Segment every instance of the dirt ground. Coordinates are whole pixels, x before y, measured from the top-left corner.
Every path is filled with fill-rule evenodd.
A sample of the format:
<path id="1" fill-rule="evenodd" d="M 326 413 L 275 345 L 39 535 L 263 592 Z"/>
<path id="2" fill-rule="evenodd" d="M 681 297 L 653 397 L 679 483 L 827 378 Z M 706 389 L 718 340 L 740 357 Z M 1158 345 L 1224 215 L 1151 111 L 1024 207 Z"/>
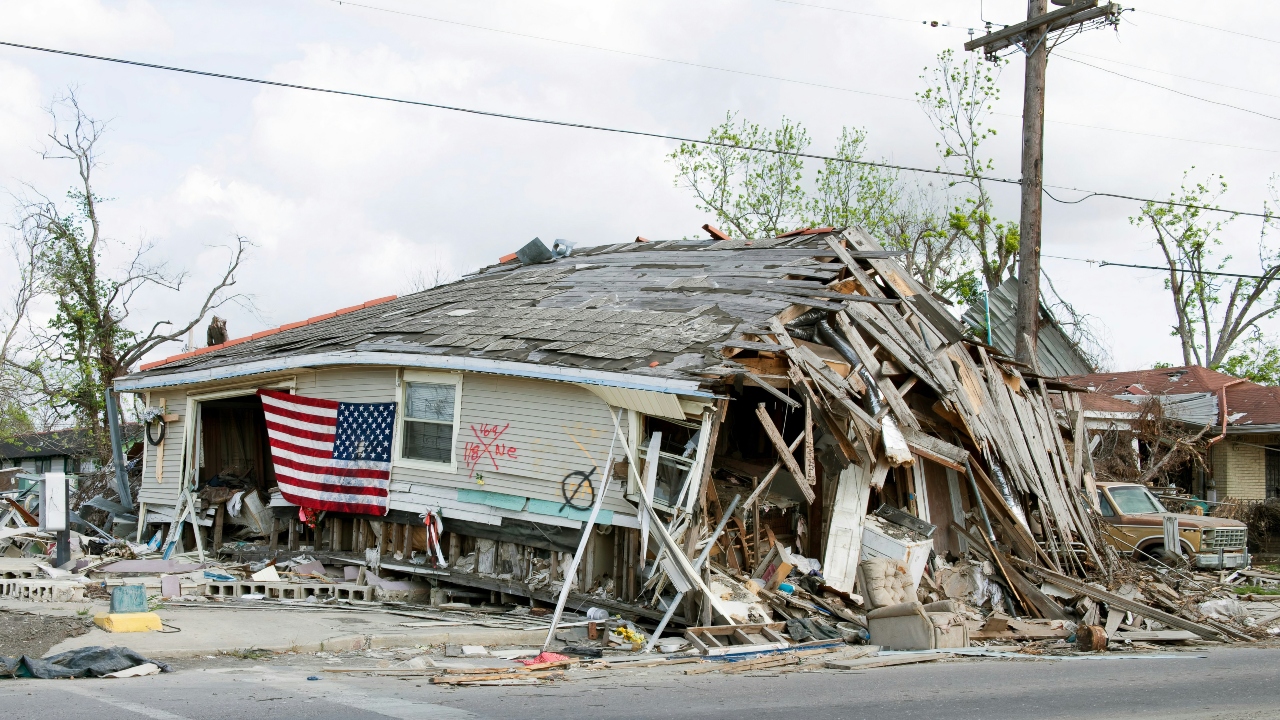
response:
<path id="1" fill-rule="evenodd" d="M 0 609 L 0 656 L 11 657 L 25 655 L 40 657 L 56 644 L 67 638 L 85 634 L 92 626 L 92 618 L 76 616 L 49 616 L 4 609 Z"/>

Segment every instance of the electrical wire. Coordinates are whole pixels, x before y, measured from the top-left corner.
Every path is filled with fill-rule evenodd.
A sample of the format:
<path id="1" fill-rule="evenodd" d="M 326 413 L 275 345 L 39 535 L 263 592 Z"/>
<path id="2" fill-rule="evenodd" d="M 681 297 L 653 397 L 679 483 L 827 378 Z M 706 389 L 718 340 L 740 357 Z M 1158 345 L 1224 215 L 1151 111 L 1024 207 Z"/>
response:
<path id="1" fill-rule="evenodd" d="M 782 4 L 842 13 L 910 23 L 915 24 L 928 24 L 932 21 L 905 18 L 878 14 L 833 7 L 800 2 L 793 0 L 772 0 L 770 1 Z M 954 26 L 948 24 L 944 25 L 940 23 L 937 27 L 954 27 L 961 30 L 968 29 Z"/>
<path id="2" fill-rule="evenodd" d="M 447 19 L 342 0 L 329 0 L 338 5 L 403 16 L 477 30 L 575 47 L 685 66 L 825 89 L 915 103 L 913 99 L 844 87 L 760 73 L 663 57 L 584 43 L 507 30 Z"/>
<path id="3" fill-rule="evenodd" d="M 1081 262 L 1102 267 L 1119 267 L 1135 269 L 1157 270 L 1167 272 L 1172 269 L 1168 267 L 1111 262 L 1052 255 L 1042 253 L 1041 257 Z M 1277 275 L 1260 275 L 1198 270 L 1174 266 L 1173 271 L 1203 275 L 1229 277 L 1272 281 L 1277 279 Z"/>
<path id="4" fill-rule="evenodd" d="M 1273 98 L 1280 98 L 1280 95 L 1238 86 L 1230 85 L 1155 69 L 1111 59 L 1073 51 L 1069 53 L 1060 50 L 1056 52 L 1058 57 L 1065 57 L 1072 55 L 1089 58 L 1095 60 L 1128 67 L 1190 81 Z"/>
<path id="5" fill-rule="evenodd" d="M 1171 92 L 1181 96 L 1240 111 L 1273 120 L 1280 121 L 1280 117 L 1270 115 L 1254 110 L 1194 95 L 1169 87 L 1131 76 L 1076 59 L 1059 53 L 1059 58 L 1082 65 L 1129 80 Z"/>
<path id="6" fill-rule="evenodd" d="M 855 94 L 916 104 L 916 99 L 803 80 L 681 60 L 549 37 L 506 30 L 386 8 L 344 0 L 329 0 L 339 5 L 403 16 L 478 30 L 574 47 L 702 69 Z M 1261 152 L 1280 153 L 1280 150 L 1242 146 L 1216 142 L 1119 129 L 1047 119 L 1045 122 L 1108 132 L 1115 132 L 1181 142 Z M 870 16 L 878 18 L 911 22 L 917 21 L 814 5 L 790 2 L 786 0 L 769 0 L 771 1 Z M 1021 114 L 996 112 L 997 116 L 1020 119 Z"/>
<path id="7" fill-rule="evenodd" d="M 1276 44 L 1280 44 L 1280 40 L 1272 39 L 1214 26 L 1170 16 L 1149 10 L 1143 9 L 1133 8 L 1139 12 L 1173 21 L 1180 22 L 1225 33 L 1236 35 L 1266 42 Z"/>
<path id="8" fill-rule="evenodd" d="M 990 176 L 978 176 L 937 168 L 933 169 L 810 153 L 796 152 L 653 132 L 526 116 L 364 93 L 283 82 L 145 62 L 9 42 L 0 40 L 2 46 L 124 65 L 273 87 L 308 91 L 331 95 L 381 101 L 399 104 L 544 125 L 588 130 L 769 154 L 936 175 L 1021 186 L 1020 180 Z M 1104 192 L 1091 191 L 1067 186 L 1046 185 L 1042 187 L 1087 193 L 1086 197 L 1073 201 L 1059 200 L 1046 192 L 1050 199 L 1065 204 L 1077 204 L 1091 197 L 1107 197 L 1179 207 L 1271 219 L 1273 215 L 1231 210 L 1208 206 L 1150 199 Z"/>

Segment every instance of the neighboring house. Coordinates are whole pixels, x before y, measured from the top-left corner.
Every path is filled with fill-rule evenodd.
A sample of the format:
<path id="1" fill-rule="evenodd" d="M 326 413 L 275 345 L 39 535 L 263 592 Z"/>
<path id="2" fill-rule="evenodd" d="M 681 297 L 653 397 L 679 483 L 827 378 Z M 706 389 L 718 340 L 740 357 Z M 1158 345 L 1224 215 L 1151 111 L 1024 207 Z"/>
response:
<path id="1" fill-rule="evenodd" d="M 1264 386 L 1198 366 L 1182 367 L 1070 376 L 1061 379 L 1114 399 L 1139 406 L 1154 396 L 1159 400 L 1166 416 L 1179 419 L 1193 427 L 1213 426 L 1208 436 L 1214 439 L 1209 451 L 1210 472 L 1190 471 L 1187 490 L 1205 499 L 1233 498 L 1251 500 L 1280 497 L 1280 388 Z"/>
<path id="2" fill-rule="evenodd" d="M 975 302 L 961 317 L 979 339 L 987 340 L 987 313 L 990 317 L 991 344 L 1007 356 L 1014 356 L 1016 348 L 1016 312 L 1018 297 L 1018 279 L 1010 277 L 989 294 L 985 304 Z M 1037 358 L 1041 371 L 1048 376 L 1060 376 L 1081 375 L 1093 372 L 1094 367 L 1062 328 L 1058 321 L 1042 302 L 1040 306 L 1040 322 L 1037 334 Z"/>
<path id="3" fill-rule="evenodd" d="M 16 436 L 10 441 L 0 443 L 0 467 L 8 468 L 19 467 L 26 473 L 38 475 L 47 472 L 64 472 L 72 476 L 96 470 L 96 454 L 89 432 L 83 429 L 72 428 L 44 432 L 28 433 Z M 127 444 L 138 441 L 142 432 L 142 425 L 126 423 L 122 428 Z"/>

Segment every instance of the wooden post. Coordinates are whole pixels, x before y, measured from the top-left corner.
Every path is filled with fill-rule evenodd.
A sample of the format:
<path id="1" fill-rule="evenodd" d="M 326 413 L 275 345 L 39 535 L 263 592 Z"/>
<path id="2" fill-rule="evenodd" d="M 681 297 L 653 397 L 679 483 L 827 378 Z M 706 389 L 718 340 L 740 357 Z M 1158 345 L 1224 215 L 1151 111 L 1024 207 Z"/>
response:
<path id="1" fill-rule="evenodd" d="M 456 532 L 449 532 L 449 555 L 448 559 L 451 566 L 458 562 L 462 554 L 461 547 L 461 536 Z"/>
<path id="2" fill-rule="evenodd" d="M 759 502 L 754 502 L 752 505 L 752 530 L 753 538 L 752 549 L 753 557 L 749 558 L 745 558 L 749 570 L 754 570 L 759 561 L 762 556 L 760 545 L 761 540 Z M 759 484 L 759 480 L 753 477 L 753 494 L 755 489 Z"/>
<path id="3" fill-rule="evenodd" d="M 298 551 L 300 545 L 299 538 L 298 527 L 299 521 L 294 517 L 290 517 L 288 524 L 288 550 L 292 552 Z"/>
<path id="4" fill-rule="evenodd" d="M 597 540 L 598 536 L 593 529 L 587 529 L 583 531 L 591 532 L 587 542 L 581 577 L 582 579 L 581 592 L 586 593 L 590 593 L 595 575 L 595 567 Z"/>
<path id="5" fill-rule="evenodd" d="M 804 463 L 805 479 L 809 485 L 816 485 L 816 474 L 814 450 L 813 415 L 812 403 L 806 394 L 804 400 L 804 408 L 805 412 L 804 425 Z"/>
<path id="6" fill-rule="evenodd" d="M 636 595 L 636 582 L 637 578 L 636 563 L 638 548 L 638 530 L 627 528 L 625 532 L 626 545 L 624 555 L 626 564 L 625 577 L 625 592 L 624 601 L 633 602 Z"/>
<path id="7" fill-rule="evenodd" d="M 408 561 L 412 555 L 412 540 L 413 534 L 412 529 L 407 523 L 400 526 L 402 529 L 402 547 L 401 551 L 405 560 Z"/>
<path id="8" fill-rule="evenodd" d="M 273 516 L 271 523 L 271 530 L 269 550 L 270 554 L 273 558 L 278 554 L 279 538 L 279 519 Z"/>
<path id="9" fill-rule="evenodd" d="M 212 536 L 211 551 L 216 555 L 221 546 L 226 510 L 225 503 L 219 503 L 216 507 Z M 201 528 L 196 524 L 196 531 L 200 532 Z"/>
<path id="10" fill-rule="evenodd" d="M 1046 74 L 1048 50 L 1045 26 L 1028 31 L 1024 45 L 1027 49 L 1024 88 L 1021 202 L 1019 260 L 1019 288 L 1017 314 L 1016 358 L 1039 372 L 1037 358 L 1037 340 L 1040 300 L 1039 294 L 1043 179 L 1043 140 Z M 1028 0 L 1028 21 L 1048 12 L 1048 0 Z"/>

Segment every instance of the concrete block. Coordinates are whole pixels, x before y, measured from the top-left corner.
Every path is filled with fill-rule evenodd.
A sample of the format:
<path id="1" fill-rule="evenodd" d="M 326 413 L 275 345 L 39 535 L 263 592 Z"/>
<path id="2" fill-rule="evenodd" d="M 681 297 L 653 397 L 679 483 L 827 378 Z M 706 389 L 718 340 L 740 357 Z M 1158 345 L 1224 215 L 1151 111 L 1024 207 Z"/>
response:
<path id="1" fill-rule="evenodd" d="M 123 585 L 113 588 L 111 597 L 110 614 L 135 613 L 143 613 L 148 611 L 146 587 L 142 585 L 132 585 Z"/>
<path id="2" fill-rule="evenodd" d="M 181 582 L 179 576 L 162 576 L 161 581 L 161 596 L 169 598 L 182 596 Z"/>
<path id="3" fill-rule="evenodd" d="M 0 597 L 33 602 L 84 602 L 84 587 L 79 582 L 62 580 L 6 579 L 0 581 Z"/>
<path id="4" fill-rule="evenodd" d="M 135 612 L 131 613 L 100 613 L 94 616 L 94 623 L 99 627 L 108 632 L 141 632 L 158 631 L 162 629 L 162 624 L 159 616 L 151 612 Z"/>

